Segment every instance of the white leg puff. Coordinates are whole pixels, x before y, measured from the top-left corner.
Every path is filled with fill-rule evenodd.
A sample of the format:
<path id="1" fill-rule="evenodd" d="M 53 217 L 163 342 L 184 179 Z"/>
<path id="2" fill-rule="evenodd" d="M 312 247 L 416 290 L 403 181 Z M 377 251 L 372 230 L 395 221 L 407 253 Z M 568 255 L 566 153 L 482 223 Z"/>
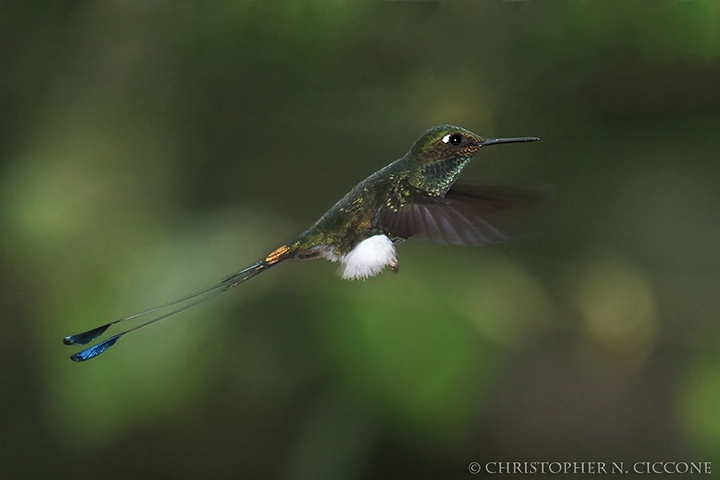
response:
<path id="1" fill-rule="evenodd" d="M 388 265 L 397 268 L 397 260 L 395 247 L 390 239 L 385 235 L 380 234 L 370 237 L 361 242 L 349 253 L 341 258 L 342 268 L 342 278 L 350 280 L 357 279 L 364 279 L 379 273 Z"/>

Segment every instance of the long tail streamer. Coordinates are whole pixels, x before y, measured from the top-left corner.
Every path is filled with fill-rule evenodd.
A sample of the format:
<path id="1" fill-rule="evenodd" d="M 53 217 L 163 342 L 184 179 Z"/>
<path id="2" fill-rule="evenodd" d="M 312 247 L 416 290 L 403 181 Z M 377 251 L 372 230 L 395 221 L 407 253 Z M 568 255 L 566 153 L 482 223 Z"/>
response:
<path id="1" fill-rule="evenodd" d="M 69 358 L 76 362 L 81 362 L 95 358 L 109 349 L 123 336 L 174 315 L 213 298 L 246 281 L 274 265 L 262 260 L 225 279 L 219 283 L 213 286 L 177 299 L 113 321 L 87 331 L 65 337 L 62 342 L 66 345 L 84 345 L 94 341 L 114 325 L 177 305 L 185 304 L 166 313 L 153 318 L 134 327 L 121 332 L 99 343 L 74 354 Z"/>

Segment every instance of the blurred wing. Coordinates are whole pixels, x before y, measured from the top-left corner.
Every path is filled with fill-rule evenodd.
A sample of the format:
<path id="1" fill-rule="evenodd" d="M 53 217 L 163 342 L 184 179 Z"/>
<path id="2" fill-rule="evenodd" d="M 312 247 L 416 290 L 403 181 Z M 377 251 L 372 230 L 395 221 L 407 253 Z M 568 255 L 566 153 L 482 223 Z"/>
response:
<path id="1" fill-rule="evenodd" d="M 528 236 L 534 232 L 533 224 L 537 218 L 536 211 L 540 201 L 548 195 L 542 190 L 512 188 L 478 184 L 455 184 L 444 197 L 422 196 L 395 212 L 388 208 L 380 211 L 375 222 L 378 227 L 403 238 L 413 237 L 437 243 L 457 245 L 483 245 L 508 241 Z"/>

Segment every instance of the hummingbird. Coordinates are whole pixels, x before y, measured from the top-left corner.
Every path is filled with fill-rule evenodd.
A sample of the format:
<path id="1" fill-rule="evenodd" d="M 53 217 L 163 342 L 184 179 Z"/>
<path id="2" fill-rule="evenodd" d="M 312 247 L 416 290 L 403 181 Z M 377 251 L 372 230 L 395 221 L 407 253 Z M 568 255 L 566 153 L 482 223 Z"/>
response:
<path id="1" fill-rule="evenodd" d="M 388 266 L 394 273 L 400 270 L 395 247 L 411 237 L 442 244 L 478 246 L 508 241 L 518 237 L 512 226 L 510 213 L 526 210 L 536 204 L 542 196 L 536 190 L 501 187 L 475 183 L 456 183 L 459 175 L 481 149 L 495 145 L 538 141 L 538 137 L 486 138 L 458 126 L 442 125 L 431 128 L 422 135 L 405 155 L 376 172 L 357 185 L 333 206 L 313 225 L 291 241 L 278 247 L 263 258 L 208 288 L 63 339 L 65 345 L 83 345 L 93 342 L 113 325 L 173 307 L 171 311 L 155 317 L 74 354 L 70 358 L 77 362 L 93 359 L 113 346 L 121 337 L 215 297 L 273 267 L 288 260 L 323 258 L 340 264 L 342 279 L 364 279 L 378 274 Z"/>

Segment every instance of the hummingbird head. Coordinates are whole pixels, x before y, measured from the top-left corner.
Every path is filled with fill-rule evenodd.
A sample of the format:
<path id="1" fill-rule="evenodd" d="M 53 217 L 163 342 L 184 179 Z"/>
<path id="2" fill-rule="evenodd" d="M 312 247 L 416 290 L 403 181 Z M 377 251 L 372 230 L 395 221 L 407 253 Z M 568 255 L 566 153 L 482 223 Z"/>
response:
<path id="1" fill-rule="evenodd" d="M 412 167 L 411 183 L 417 187 L 437 195 L 444 195 L 464 168 L 478 151 L 486 146 L 505 143 L 526 142 L 540 140 L 536 137 L 492 138 L 486 138 L 460 127 L 449 125 L 442 125 L 430 129 L 417 140 L 408 154 Z"/>
<path id="2" fill-rule="evenodd" d="M 476 154 L 481 148 L 481 143 L 484 139 L 480 136 L 461 127 L 449 125 L 440 125 L 432 128 L 426 132 L 416 141 L 411 150 L 412 157 L 421 163 L 432 163 L 449 160 L 465 158 L 470 158 Z"/>
<path id="3" fill-rule="evenodd" d="M 483 147 L 497 144 L 536 141 L 540 139 L 536 137 L 496 138 L 485 138 L 461 127 L 450 125 L 442 125 L 431 128 L 416 141 L 410 152 L 413 158 L 422 163 L 428 164 L 450 160 L 470 159 Z"/>

